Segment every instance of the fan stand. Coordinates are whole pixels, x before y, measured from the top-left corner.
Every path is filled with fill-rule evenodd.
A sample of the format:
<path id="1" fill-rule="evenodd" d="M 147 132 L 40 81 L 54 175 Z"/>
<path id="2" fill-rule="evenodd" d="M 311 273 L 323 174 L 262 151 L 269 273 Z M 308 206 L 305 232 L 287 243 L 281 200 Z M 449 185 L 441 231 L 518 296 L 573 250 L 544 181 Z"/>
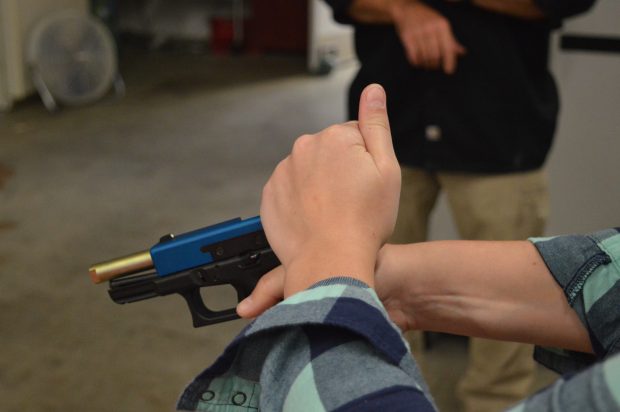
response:
<path id="1" fill-rule="evenodd" d="M 33 82 L 35 87 L 39 94 L 44 105 L 50 113 L 56 112 L 58 109 L 58 105 L 55 100 L 49 89 L 45 83 L 42 77 L 37 69 L 33 69 Z"/>
<path id="2" fill-rule="evenodd" d="M 51 113 L 57 112 L 60 108 L 45 82 L 38 69 L 32 68 L 33 83 L 46 109 Z M 120 99 L 124 97 L 126 93 L 126 85 L 124 80 L 119 71 L 117 71 L 112 85 L 116 99 Z"/>
<path id="3" fill-rule="evenodd" d="M 95 18 L 72 9 L 67 9 L 55 12 L 41 18 L 31 31 L 27 49 L 27 58 L 33 82 L 47 110 L 55 113 L 63 105 L 72 106 L 88 104 L 100 99 L 109 93 L 113 87 L 118 98 L 125 94 L 125 84 L 119 72 L 118 54 L 114 39 L 106 26 Z"/>

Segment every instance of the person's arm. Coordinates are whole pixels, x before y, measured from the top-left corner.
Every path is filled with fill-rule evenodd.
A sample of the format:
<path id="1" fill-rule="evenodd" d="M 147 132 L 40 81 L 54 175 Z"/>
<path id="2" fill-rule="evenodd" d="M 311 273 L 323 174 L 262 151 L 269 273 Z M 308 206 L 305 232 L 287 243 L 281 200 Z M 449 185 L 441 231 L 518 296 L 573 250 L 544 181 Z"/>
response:
<path id="1" fill-rule="evenodd" d="M 547 19 L 553 21 L 560 21 L 565 18 L 585 12 L 593 5 L 595 0 L 470 0 L 472 5 L 493 12 L 527 20 L 534 20 Z"/>
<path id="2" fill-rule="evenodd" d="M 402 13 L 403 8 L 408 3 L 411 5 L 424 5 L 424 3 L 418 0 L 354 0 L 351 4 L 348 10 L 350 17 L 359 22 L 365 23 L 386 24 L 391 24 L 395 22 L 395 17 Z M 470 0 L 470 4 L 476 7 L 482 8 L 496 13 L 509 15 L 526 19 L 539 19 L 544 17 L 544 12 L 535 0 Z"/>
<path id="3" fill-rule="evenodd" d="M 521 341 L 582 352 L 594 352 L 599 360 L 620 351 L 619 312 L 617 308 L 617 297 L 620 292 L 620 229 L 609 229 L 589 235 L 575 235 L 525 241 L 439 241 L 406 245 L 386 245 L 380 250 L 376 271 L 376 290 L 393 320 L 403 329 L 422 329 L 500 339 Z M 261 279 L 249 303 L 240 307 L 241 316 L 255 316 L 277 302 L 282 295 L 281 274 L 276 270 Z M 555 370 L 566 372 L 580 369 L 594 361 L 594 356 L 538 347 L 536 353 L 536 360 Z"/>
<path id="4" fill-rule="evenodd" d="M 562 289 L 554 279 L 534 246 L 528 241 L 437 241 L 404 245 L 385 245 L 379 253 L 375 282 L 377 292 L 390 316 L 403 330 L 417 329 L 539 344 L 586 352 L 592 351 L 588 333 L 575 312 L 567 302 Z M 282 298 L 282 273 L 277 269 L 261 280 L 250 301 L 240 307 L 240 315 L 247 317 L 255 316 Z"/>
<path id="5" fill-rule="evenodd" d="M 553 278 L 537 250 L 531 243 L 526 241 L 504 242 L 480 241 L 436 241 L 406 245 L 386 245 L 380 253 L 376 280 L 377 292 L 391 316 L 403 329 L 418 329 L 505 340 L 526 342 L 587 352 L 592 351 L 587 331 L 565 298 L 562 289 Z"/>
<path id="6" fill-rule="evenodd" d="M 471 4 L 489 11 L 514 17 L 535 20 L 545 18 L 545 13 L 534 0 L 471 0 Z"/>
<path id="7" fill-rule="evenodd" d="M 431 70 L 442 70 L 447 74 L 452 74 L 456 71 L 458 57 L 464 55 L 466 51 L 454 36 L 449 21 L 437 11 L 420 0 L 354 0 L 349 4 L 346 12 L 350 18 L 359 23 L 370 24 L 393 24 L 399 35 L 409 61 L 413 66 Z"/>
<path id="8" fill-rule="evenodd" d="M 347 11 L 348 15 L 354 20 L 361 23 L 376 24 L 394 24 L 394 14 L 397 10 L 399 0 L 353 0 L 350 5 Z"/>
<path id="9" fill-rule="evenodd" d="M 391 315 L 401 326 L 536 343 L 535 359 L 551 369 L 564 373 L 581 369 L 596 360 L 604 359 L 620 351 L 620 311 L 617 306 L 620 293 L 620 228 L 602 230 L 588 235 L 571 235 L 517 242 L 444 241 L 398 246 L 385 246 L 379 256 L 376 281 L 377 291 Z M 597 356 L 575 353 L 570 351 L 592 352 Z M 544 348 L 540 345 L 564 349 Z"/>

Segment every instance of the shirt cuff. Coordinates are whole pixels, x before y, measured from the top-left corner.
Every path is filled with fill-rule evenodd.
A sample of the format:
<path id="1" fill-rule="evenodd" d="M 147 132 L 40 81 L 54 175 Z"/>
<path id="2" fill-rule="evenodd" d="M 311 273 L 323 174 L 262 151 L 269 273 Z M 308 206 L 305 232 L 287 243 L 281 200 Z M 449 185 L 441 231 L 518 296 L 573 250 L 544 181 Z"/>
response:
<path id="1" fill-rule="evenodd" d="M 232 342 L 214 364 L 203 372 L 185 389 L 176 407 L 181 410 L 193 410 L 214 402 L 221 402 L 218 393 L 224 392 L 226 397 L 236 390 L 245 393 L 259 393 L 261 387 L 258 383 L 261 372 L 266 366 L 266 359 L 274 359 L 274 346 L 282 334 L 297 330 L 310 330 L 317 327 L 327 330 L 334 336 L 349 336 L 364 340 L 390 364 L 412 377 L 411 382 L 415 391 L 422 393 L 428 393 L 413 359 L 409 354 L 409 347 L 396 325 L 391 322 L 376 293 L 363 282 L 349 277 L 337 277 L 318 282 L 309 288 L 290 297 L 267 311 L 244 329 Z M 247 402 L 255 402 L 255 398 L 247 396 Z M 315 346 L 314 351 L 319 351 Z"/>
<path id="2" fill-rule="evenodd" d="M 318 282 L 307 289 L 288 298 L 266 312 L 247 328 L 243 335 L 248 336 L 276 328 L 317 324 L 347 329 L 351 332 L 363 337 L 368 341 L 394 364 L 398 364 L 409 351 L 408 344 L 401 334 L 399 329 L 390 319 L 375 291 L 363 282 L 353 278 L 344 276 L 327 279 Z"/>
<path id="3" fill-rule="evenodd" d="M 547 238 L 534 238 L 530 239 L 537 249 L 554 278 L 564 291 L 567 301 L 587 329 L 596 356 L 563 350 L 537 347 L 535 353 L 536 360 L 548 367 L 561 373 L 577 370 L 589 365 L 598 359 L 603 359 L 620 350 L 620 316 L 617 311 L 617 298 L 620 294 L 620 229 L 608 229 L 588 235 L 572 235 Z"/>

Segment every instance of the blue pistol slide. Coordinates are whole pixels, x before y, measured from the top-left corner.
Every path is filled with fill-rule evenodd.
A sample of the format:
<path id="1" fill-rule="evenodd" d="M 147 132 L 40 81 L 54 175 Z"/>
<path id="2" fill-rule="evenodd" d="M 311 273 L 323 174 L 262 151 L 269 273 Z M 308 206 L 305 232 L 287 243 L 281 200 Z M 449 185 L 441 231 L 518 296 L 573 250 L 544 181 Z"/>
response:
<path id="1" fill-rule="evenodd" d="M 201 288 L 225 285 L 230 285 L 236 290 L 238 302 L 250 294 L 262 276 L 280 264 L 268 243 L 259 217 L 244 219 L 237 218 L 176 236 L 169 234 L 162 237 L 159 242 L 146 251 L 140 252 L 94 265 L 89 270 L 92 281 L 98 283 L 109 281 L 109 294 L 113 301 L 120 304 L 129 303 L 171 294 L 180 294 L 186 301 L 191 313 L 194 327 L 198 327 L 238 319 L 235 307 L 217 311 L 209 309 L 205 303 L 200 292 Z"/>

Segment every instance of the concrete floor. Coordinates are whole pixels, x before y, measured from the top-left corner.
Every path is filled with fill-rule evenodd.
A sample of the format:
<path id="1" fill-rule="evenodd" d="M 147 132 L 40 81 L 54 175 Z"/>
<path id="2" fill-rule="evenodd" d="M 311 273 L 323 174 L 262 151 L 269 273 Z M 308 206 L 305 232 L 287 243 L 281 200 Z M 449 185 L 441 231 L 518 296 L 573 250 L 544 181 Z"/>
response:
<path id="1" fill-rule="evenodd" d="M 273 167 L 288 152 L 295 137 L 321 129 L 344 118 L 344 92 L 354 68 L 341 69 L 324 78 L 306 75 L 302 58 L 260 57 L 220 58 L 162 53 L 135 56 L 122 62 L 129 93 L 120 101 L 110 98 L 90 107 L 68 109 L 51 116 L 36 99 L 17 106 L 12 113 L 0 115 L 0 188 L 0 400 L 3 411 L 108 411 L 171 410 L 182 387 L 214 359 L 244 324 L 242 320 L 199 329 L 192 328 L 189 314 L 180 297 L 168 297 L 122 306 L 112 303 L 104 285 L 92 285 L 86 270 L 94 262 L 148 248 L 167 232 L 179 233 L 237 216 L 250 217 L 258 213 L 260 192 Z M 443 338 L 428 352 L 429 380 L 443 411 L 459 410 L 451 389 L 465 365 L 466 344 L 463 339 Z M 218 293 L 208 298 L 218 308 L 227 304 Z M 553 379 L 553 375 L 540 372 L 539 386 Z"/>

